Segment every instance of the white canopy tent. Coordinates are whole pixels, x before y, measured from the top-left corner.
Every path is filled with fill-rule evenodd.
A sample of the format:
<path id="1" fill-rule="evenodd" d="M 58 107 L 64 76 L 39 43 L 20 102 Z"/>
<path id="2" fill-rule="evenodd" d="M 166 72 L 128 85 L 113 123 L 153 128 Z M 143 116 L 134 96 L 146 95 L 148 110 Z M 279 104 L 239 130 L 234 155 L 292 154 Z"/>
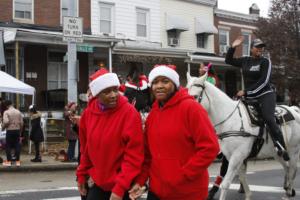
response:
<path id="1" fill-rule="evenodd" d="M 35 96 L 35 88 L 21 81 L 6 73 L 0 70 L 0 92 L 4 92 L 13 93 L 23 94 L 32 95 L 32 104 L 34 104 Z"/>

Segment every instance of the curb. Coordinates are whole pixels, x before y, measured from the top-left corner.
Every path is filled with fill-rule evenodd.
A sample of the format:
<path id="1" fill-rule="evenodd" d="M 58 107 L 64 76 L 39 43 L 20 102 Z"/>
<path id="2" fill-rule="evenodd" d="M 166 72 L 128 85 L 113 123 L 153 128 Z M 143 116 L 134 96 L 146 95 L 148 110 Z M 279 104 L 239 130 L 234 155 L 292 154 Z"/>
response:
<path id="1" fill-rule="evenodd" d="M 26 164 L 19 166 L 14 166 L 16 165 L 10 166 L 0 166 L 0 172 L 15 172 L 34 171 L 55 171 L 72 170 L 76 170 L 77 166 L 77 163 L 61 163 L 59 164 L 38 164 L 26 165 Z"/>

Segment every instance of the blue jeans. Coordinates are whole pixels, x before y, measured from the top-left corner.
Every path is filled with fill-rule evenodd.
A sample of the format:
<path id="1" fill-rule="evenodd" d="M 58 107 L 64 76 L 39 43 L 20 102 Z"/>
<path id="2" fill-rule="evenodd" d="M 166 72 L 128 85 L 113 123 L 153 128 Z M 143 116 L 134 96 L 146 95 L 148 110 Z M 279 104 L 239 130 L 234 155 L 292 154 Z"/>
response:
<path id="1" fill-rule="evenodd" d="M 68 148 L 67 154 L 68 156 L 68 160 L 74 160 L 75 153 L 76 141 L 78 140 L 68 140 L 69 143 Z"/>

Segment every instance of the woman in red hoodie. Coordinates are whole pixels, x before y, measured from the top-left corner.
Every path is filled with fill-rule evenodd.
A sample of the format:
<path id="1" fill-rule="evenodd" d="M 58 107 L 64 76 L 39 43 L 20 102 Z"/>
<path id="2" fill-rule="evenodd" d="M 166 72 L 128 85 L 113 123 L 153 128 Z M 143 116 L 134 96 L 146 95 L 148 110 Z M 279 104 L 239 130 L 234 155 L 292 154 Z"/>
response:
<path id="1" fill-rule="evenodd" d="M 142 132 L 142 125 L 140 115 L 130 103 L 128 103 L 127 99 L 119 94 L 118 88 L 120 84 L 116 73 L 110 73 L 105 69 L 100 69 L 92 76 L 92 80 L 89 86 L 92 94 L 94 98 L 90 100 L 88 106 L 83 113 L 80 120 L 79 131 L 80 143 L 82 143 L 80 164 L 77 170 L 77 176 L 78 188 L 82 196 L 87 194 L 85 186 L 87 182 L 87 177 L 90 177 L 89 184 L 91 182 L 87 196 L 87 200 L 121 200 L 129 199 L 127 191 L 129 189 L 134 178 L 140 173 L 143 160 L 144 160 L 144 148 Z"/>
<path id="2" fill-rule="evenodd" d="M 158 65 L 149 73 L 149 80 L 152 92 L 156 100 L 146 121 L 145 132 L 146 142 L 145 157 L 142 172 L 136 179 L 136 183 L 130 191 L 130 195 L 131 199 L 136 199 L 140 194 L 141 188 L 149 177 L 149 185 L 148 200 L 205 200 L 208 193 L 208 189 L 209 177 L 207 168 L 212 163 L 219 151 L 218 141 L 212 125 L 205 110 L 188 94 L 187 90 L 179 87 L 179 75 L 175 72 L 174 66 Z"/>

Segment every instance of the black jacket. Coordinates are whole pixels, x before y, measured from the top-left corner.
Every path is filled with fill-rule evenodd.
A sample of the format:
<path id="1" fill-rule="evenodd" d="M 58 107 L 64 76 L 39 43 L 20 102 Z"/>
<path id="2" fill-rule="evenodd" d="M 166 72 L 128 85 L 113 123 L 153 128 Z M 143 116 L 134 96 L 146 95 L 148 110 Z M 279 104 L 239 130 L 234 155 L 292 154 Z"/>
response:
<path id="1" fill-rule="evenodd" d="M 32 140 L 34 142 L 40 142 L 44 141 L 43 130 L 42 132 L 41 123 L 41 115 L 40 113 L 36 113 L 31 116 L 31 123 L 30 140 Z"/>
<path id="2" fill-rule="evenodd" d="M 246 98 L 256 98 L 261 96 L 267 93 L 273 92 L 273 90 L 270 83 L 271 72 L 272 66 L 270 61 L 266 58 L 265 57 L 255 58 L 247 56 L 238 58 L 233 58 L 234 52 L 235 52 L 235 48 L 229 48 L 229 49 L 226 56 L 225 62 L 228 64 L 238 67 L 242 68 L 244 78 L 245 88 L 245 94 Z"/>

